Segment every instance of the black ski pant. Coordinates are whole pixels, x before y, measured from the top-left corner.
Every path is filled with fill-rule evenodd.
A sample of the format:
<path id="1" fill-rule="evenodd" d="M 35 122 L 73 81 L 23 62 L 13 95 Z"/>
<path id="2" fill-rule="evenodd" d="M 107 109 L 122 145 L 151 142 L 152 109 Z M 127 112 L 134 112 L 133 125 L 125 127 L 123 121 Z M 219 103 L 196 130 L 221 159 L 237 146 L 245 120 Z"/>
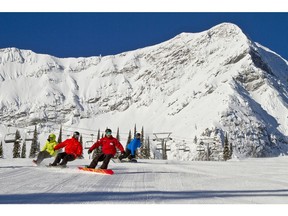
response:
<path id="1" fill-rule="evenodd" d="M 37 165 L 38 165 L 46 158 L 51 158 L 52 157 L 48 152 L 44 150 L 44 151 L 39 152 L 39 153 L 36 160 Z"/>
<path id="2" fill-rule="evenodd" d="M 56 164 L 62 165 L 66 165 L 68 161 L 72 161 L 76 159 L 75 158 L 72 154 L 68 154 L 65 152 L 61 152 L 63 153 L 58 153 L 57 156 L 54 161 L 51 165 L 54 166 L 58 165 Z M 60 162 L 62 158 L 62 162 L 60 164 Z"/>
<path id="3" fill-rule="evenodd" d="M 127 156 L 129 160 L 130 158 L 130 160 L 136 157 L 135 154 L 136 153 L 135 151 L 133 156 L 131 153 L 133 153 L 128 149 L 126 147 L 125 153 L 124 154 L 119 156 L 119 159 L 122 160 L 123 158 L 127 158 Z"/>
<path id="4" fill-rule="evenodd" d="M 95 155 L 97 156 L 93 159 L 88 167 L 89 168 L 95 168 L 97 165 L 99 161 L 103 161 L 102 166 L 101 164 L 100 169 L 107 169 L 109 163 L 111 158 L 113 157 L 113 154 L 106 154 L 102 153 L 97 155 Z"/>

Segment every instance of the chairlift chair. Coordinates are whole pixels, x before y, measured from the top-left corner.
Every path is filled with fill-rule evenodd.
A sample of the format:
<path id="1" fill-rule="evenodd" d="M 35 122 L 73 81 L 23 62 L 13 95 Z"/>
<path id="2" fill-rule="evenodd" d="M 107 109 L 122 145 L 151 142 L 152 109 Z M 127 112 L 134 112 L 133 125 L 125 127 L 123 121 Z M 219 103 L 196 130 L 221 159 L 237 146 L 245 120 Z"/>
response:
<path id="1" fill-rule="evenodd" d="M 34 136 L 32 135 L 33 136 L 29 135 L 32 133 L 33 135 L 34 131 L 33 130 L 29 130 L 29 132 L 28 130 L 25 137 L 25 141 L 33 141 L 34 140 Z M 28 136 L 26 135 L 29 134 Z"/>
<path id="2" fill-rule="evenodd" d="M 15 133 L 7 133 L 4 137 L 5 144 L 6 143 L 14 143 L 16 141 L 15 137 Z"/>
<path id="3" fill-rule="evenodd" d="M 203 145 L 198 145 L 196 148 L 197 151 L 205 151 L 205 149 Z"/>
<path id="4" fill-rule="evenodd" d="M 180 144 L 179 146 L 179 150 L 183 150 L 184 152 L 185 148 L 185 145 L 184 144 Z"/>
<path id="5" fill-rule="evenodd" d="M 94 134 L 91 134 L 91 140 L 85 142 L 85 144 L 84 148 L 86 149 L 90 149 L 90 148 L 94 143 L 93 138 Z"/>
<path id="6" fill-rule="evenodd" d="M 156 146 L 156 150 L 162 150 L 162 143 L 157 143 Z"/>
<path id="7" fill-rule="evenodd" d="M 166 142 L 166 151 L 171 151 L 171 147 L 169 143 L 168 145 Z"/>
<path id="8" fill-rule="evenodd" d="M 84 148 L 86 149 L 90 149 L 90 148 L 94 143 L 91 139 L 90 141 L 86 141 L 85 144 Z"/>
<path id="9" fill-rule="evenodd" d="M 184 152 L 190 152 L 190 149 L 187 145 L 184 150 Z"/>

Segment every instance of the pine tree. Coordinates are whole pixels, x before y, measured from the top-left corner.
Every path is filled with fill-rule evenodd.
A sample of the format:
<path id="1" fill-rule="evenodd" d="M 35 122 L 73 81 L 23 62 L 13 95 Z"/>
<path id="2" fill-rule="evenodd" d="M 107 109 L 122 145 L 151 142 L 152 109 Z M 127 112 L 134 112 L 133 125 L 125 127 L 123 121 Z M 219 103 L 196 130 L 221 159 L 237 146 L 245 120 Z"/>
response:
<path id="1" fill-rule="evenodd" d="M 144 140 L 140 149 L 142 157 L 146 159 L 149 159 L 150 157 L 150 144 L 149 137 Z"/>
<path id="2" fill-rule="evenodd" d="M 30 153 L 29 158 L 33 158 L 35 157 L 37 153 L 37 149 L 39 148 L 38 145 L 40 146 L 38 143 L 38 138 L 37 127 L 35 124 L 35 127 L 33 135 L 33 139 L 31 145 Z"/>
<path id="3" fill-rule="evenodd" d="M 146 147 L 147 145 L 146 150 L 146 158 L 149 159 L 151 158 L 150 149 L 150 139 L 148 136 L 147 141 Z"/>
<path id="4" fill-rule="evenodd" d="M 58 143 L 61 143 L 62 141 L 62 126 L 61 124 L 58 138 Z"/>
<path id="5" fill-rule="evenodd" d="M 141 135 L 140 140 L 142 146 L 144 143 L 144 129 L 143 125 L 141 131 Z"/>
<path id="6" fill-rule="evenodd" d="M 231 142 L 230 145 L 230 150 L 229 159 L 232 159 L 233 151 L 233 147 Z"/>
<path id="7" fill-rule="evenodd" d="M 22 146 L 21 157 L 22 158 L 26 158 L 26 144 L 25 140 Z"/>
<path id="8" fill-rule="evenodd" d="M 194 144 L 197 144 L 198 141 L 197 136 L 195 136 L 193 142 L 194 140 Z"/>
<path id="9" fill-rule="evenodd" d="M 100 138 L 100 129 L 98 129 L 97 140 L 97 142 Z"/>
<path id="10" fill-rule="evenodd" d="M 0 158 L 3 158 L 3 145 L 1 140 L 0 147 Z"/>
<path id="11" fill-rule="evenodd" d="M 83 153 L 83 149 L 84 151 L 83 146 L 83 139 L 82 135 L 80 135 L 80 139 L 79 142 L 81 143 L 82 149 L 82 153 L 80 157 L 80 159 L 83 159 L 84 158 Z"/>
<path id="12" fill-rule="evenodd" d="M 223 158 L 226 162 L 229 158 L 230 152 L 229 151 L 228 136 L 226 132 L 225 137 L 224 143 Z"/>
<path id="13" fill-rule="evenodd" d="M 136 124 L 135 123 L 134 130 L 134 134 L 133 135 L 135 136 L 137 132 Z"/>
<path id="14" fill-rule="evenodd" d="M 120 142 L 120 137 L 119 130 L 119 126 L 117 129 L 116 139 Z"/>
<path id="15" fill-rule="evenodd" d="M 20 140 L 21 136 L 19 131 L 17 129 L 15 135 L 15 140 L 13 150 L 13 158 L 20 158 Z"/>
<path id="16" fill-rule="evenodd" d="M 129 132 L 127 140 L 126 147 L 131 141 L 131 130 L 129 130 Z"/>
<path id="17" fill-rule="evenodd" d="M 101 147 L 96 148 L 93 152 L 92 157 L 93 158 L 95 158 L 97 154 L 101 153 Z M 98 130 L 97 137 L 97 141 L 100 140 L 100 133 L 101 133 L 99 128 Z M 102 139 L 104 136 L 104 134 L 102 134 Z"/>

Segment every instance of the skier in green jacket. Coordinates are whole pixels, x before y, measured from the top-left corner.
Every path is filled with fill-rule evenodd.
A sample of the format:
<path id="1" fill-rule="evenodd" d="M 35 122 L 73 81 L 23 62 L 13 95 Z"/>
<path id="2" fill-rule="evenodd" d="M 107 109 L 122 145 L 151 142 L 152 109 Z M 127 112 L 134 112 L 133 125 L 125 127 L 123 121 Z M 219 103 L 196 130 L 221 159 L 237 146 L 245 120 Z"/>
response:
<path id="1" fill-rule="evenodd" d="M 34 162 L 37 166 L 38 165 L 46 158 L 48 158 L 55 157 L 57 155 L 57 151 L 54 150 L 54 147 L 57 145 L 56 136 L 55 134 L 50 134 L 48 137 L 47 141 L 43 148 L 42 149 L 39 153 L 36 160 L 33 160 L 33 164 Z"/>

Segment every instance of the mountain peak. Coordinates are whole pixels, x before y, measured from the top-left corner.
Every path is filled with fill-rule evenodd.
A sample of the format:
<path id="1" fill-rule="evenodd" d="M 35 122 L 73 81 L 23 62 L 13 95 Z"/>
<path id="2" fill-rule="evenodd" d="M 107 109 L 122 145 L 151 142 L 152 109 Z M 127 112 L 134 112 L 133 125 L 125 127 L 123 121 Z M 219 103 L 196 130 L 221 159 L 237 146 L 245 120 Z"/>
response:
<path id="1" fill-rule="evenodd" d="M 222 149 L 226 132 L 235 148 L 235 155 L 261 156 L 276 155 L 284 151 L 288 134 L 287 121 L 288 93 L 287 80 L 287 64 L 278 64 L 281 60 L 276 54 L 260 48 L 254 43 L 250 41 L 238 26 L 230 23 L 222 23 L 206 31 L 198 33 L 183 33 L 171 39 L 160 44 L 112 56 L 88 58 L 69 58 L 63 59 L 12 48 L 0 50 L 0 92 L 6 92 L 0 95 L 0 118 L 1 122 L 27 127 L 37 122 L 43 135 L 59 124 L 82 128 L 84 136 L 90 133 L 91 129 L 97 130 L 102 127 L 111 127 L 115 131 L 118 126 L 124 131 L 128 131 L 134 125 L 144 126 L 146 131 L 153 132 L 171 131 L 177 145 L 184 140 L 189 141 L 191 152 L 188 159 L 196 159 L 200 157 L 196 151 L 194 140 L 201 140 L 204 136 L 217 139 L 217 148 Z M 247 145 L 243 145 L 244 139 Z"/>

